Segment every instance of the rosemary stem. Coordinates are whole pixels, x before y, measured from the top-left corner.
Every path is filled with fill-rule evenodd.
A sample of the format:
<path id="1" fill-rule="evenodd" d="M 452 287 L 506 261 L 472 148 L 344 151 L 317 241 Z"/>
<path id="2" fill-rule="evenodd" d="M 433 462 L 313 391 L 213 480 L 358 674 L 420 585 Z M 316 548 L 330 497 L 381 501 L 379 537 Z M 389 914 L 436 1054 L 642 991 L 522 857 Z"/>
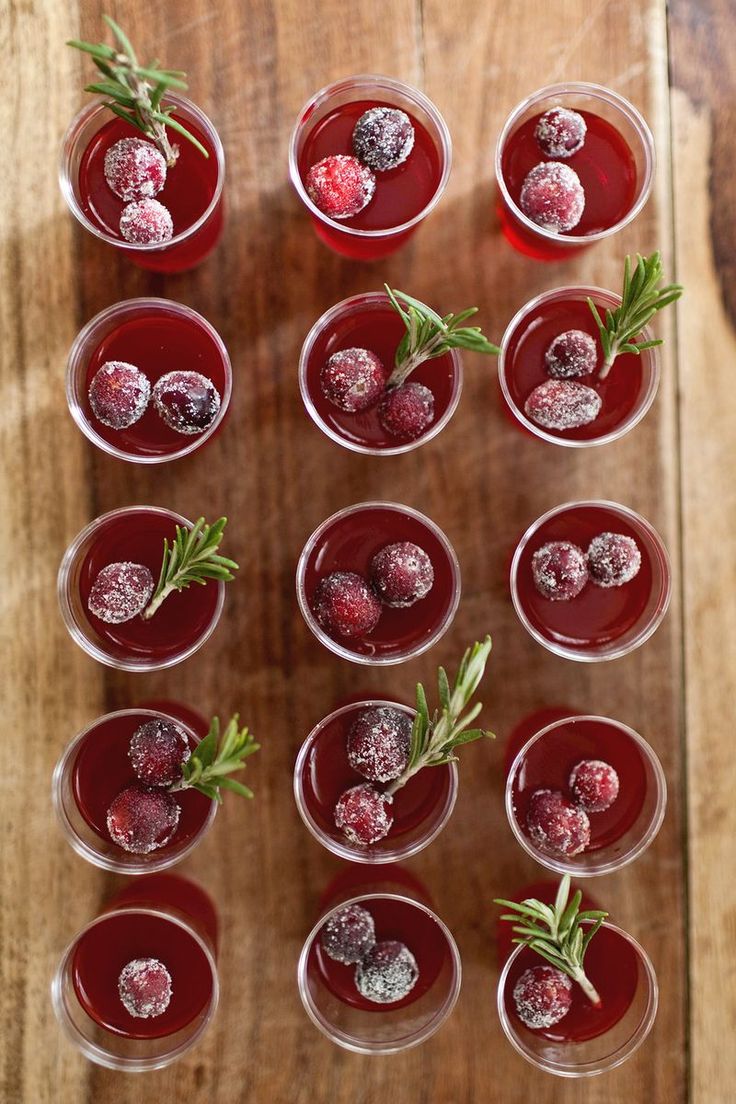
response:
<path id="1" fill-rule="evenodd" d="M 164 601 L 176 588 L 172 584 L 167 584 L 156 597 L 155 596 L 143 612 L 141 616 L 147 620 L 153 617 Z"/>
<path id="2" fill-rule="evenodd" d="M 581 966 L 572 971 L 573 980 L 581 987 L 586 996 L 594 1007 L 600 1007 L 602 1003 L 601 999 L 597 991 L 587 977 Z"/>

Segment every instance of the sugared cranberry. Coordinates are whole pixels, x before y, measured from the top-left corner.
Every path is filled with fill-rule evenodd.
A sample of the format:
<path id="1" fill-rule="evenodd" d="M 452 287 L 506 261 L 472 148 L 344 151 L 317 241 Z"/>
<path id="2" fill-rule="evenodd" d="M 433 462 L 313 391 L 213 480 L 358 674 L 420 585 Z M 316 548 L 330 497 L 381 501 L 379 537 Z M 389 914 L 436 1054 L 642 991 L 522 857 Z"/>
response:
<path id="1" fill-rule="evenodd" d="M 535 137 L 540 148 L 547 156 L 557 158 L 569 158 L 584 146 L 587 129 L 586 121 L 581 114 L 566 108 L 552 108 L 540 116 L 535 129 Z"/>
<path id="2" fill-rule="evenodd" d="M 382 426 L 388 434 L 398 439 L 406 441 L 417 439 L 434 421 L 434 397 L 431 391 L 422 384 L 410 381 L 399 386 L 389 389 L 381 401 L 379 409 L 379 419 Z"/>
<path id="3" fill-rule="evenodd" d="M 556 379 L 572 379 L 589 375 L 596 369 L 598 354 L 596 342 L 590 334 L 579 330 L 568 330 L 556 336 L 545 352 L 545 363 L 548 374 Z"/>
<path id="4" fill-rule="evenodd" d="M 311 167 L 306 175 L 305 184 L 308 195 L 317 208 L 329 217 L 338 220 L 350 218 L 364 209 L 373 197 L 376 181 L 372 171 L 352 156 L 339 154 L 326 157 Z"/>
<path id="5" fill-rule="evenodd" d="M 542 596 L 553 601 L 566 601 L 574 598 L 583 590 L 588 578 L 585 556 L 579 547 L 567 541 L 551 541 L 535 551 L 532 557 L 532 574 L 536 589 Z"/>
<path id="6" fill-rule="evenodd" d="M 580 428 L 593 422 L 601 410 L 602 400 L 598 393 L 591 387 L 571 380 L 550 379 L 535 387 L 526 400 L 524 408 L 525 412 L 530 419 L 543 428 L 562 431 Z"/>
<path id="7" fill-rule="evenodd" d="M 551 965 L 539 965 L 528 969 L 517 979 L 512 994 L 517 1013 L 524 1024 L 531 1029 L 542 1029 L 551 1027 L 559 1022 L 567 1015 L 572 1003 L 572 982 L 569 976 Z"/>
<path id="8" fill-rule="evenodd" d="M 156 147 L 150 142 L 137 138 L 123 138 L 114 143 L 106 152 L 104 160 L 104 175 L 109 187 L 118 197 L 127 202 L 153 198 L 162 190 L 166 180 L 167 168 L 165 159 Z"/>
<path id="9" fill-rule="evenodd" d="M 327 632 L 349 638 L 368 634 L 377 626 L 381 613 L 381 603 L 369 586 L 365 579 L 353 572 L 336 571 L 319 581 L 314 593 L 313 607 L 317 620 Z"/>
<path id="10" fill-rule="evenodd" d="M 414 128 L 408 115 L 399 109 L 382 106 L 369 109 L 359 119 L 354 127 L 352 140 L 354 153 L 361 161 L 375 171 L 385 171 L 395 168 L 404 162 L 410 154 L 414 144 Z"/>
<path id="11" fill-rule="evenodd" d="M 89 611 L 96 617 L 107 623 L 118 624 L 131 620 L 143 611 L 150 599 L 154 589 L 154 581 L 152 573 L 146 566 L 129 562 L 117 562 L 108 565 L 100 571 L 92 585 L 87 602 Z"/>
<path id="12" fill-rule="evenodd" d="M 172 994 L 172 978 L 166 967 L 157 958 L 140 958 L 128 962 L 119 975 L 118 990 L 121 1001 L 130 1015 L 137 1018 L 150 1018 L 159 1016 L 165 1012 L 169 1005 Z"/>
<path id="13" fill-rule="evenodd" d="M 583 760 L 573 768 L 569 781 L 570 790 L 577 803 L 588 812 L 602 812 L 609 808 L 617 799 L 619 791 L 619 777 L 612 765 L 600 760 Z"/>
<path id="14" fill-rule="evenodd" d="M 584 851 L 590 841 L 590 823 L 586 812 L 570 801 L 559 791 L 538 790 L 531 797 L 527 814 L 527 827 L 531 838 L 535 844 L 543 850 L 563 857 L 572 857 Z"/>
<path id="15" fill-rule="evenodd" d="M 191 750 L 185 733 L 173 722 L 160 719 L 147 721 L 137 729 L 131 739 L 129 749 L 129 756 L 135 774 L 143 782 L 152 786 L 167 786 L 179 780 L 182 775 L 182 764 L 190 758 Z"/>
<path id="16" fill-rule="evenodd" d="M 347 755 L 351 768 L 372 782 L 386 782 L 399 778 L 408 764 L 412 725 L 410 717 L 402 711 L 390 707 L 382 706 L 361 711 L 350 728 L 347 738 Z"/>
<path id="17" fill-rule="evenodd" d="M 338 351 L 331 355 L 321 371 L 320 382 L 322 392 L 329 401 L 343 411 L 353 413 L 365 410 L 377 402 L 383 392 L 389 374 L 378 356 L 370 350 L 359 348 L 350 348 Z"/>
<path id="18" fill-rule="evenodd" d="M 372 584 L 381 601 L 392 607 L 408 607 L 427 596 L 434 584 L 434 570 L 428 554 L 417 545 L 411 542 L 399 542 L 383 547 L 373 558 L 370 569 Z"/>
<path id="19" fill-rule="evenodd" d="M 221 396 L 211 380 L 198 372 L 178 370 L 164 374 L 153 387 L 153 398 L 155 407 L 164 422 L 173 430 L 184 435 L 194 435 L 204 432 L 212 423 L 220 410 Z"/>
<path id="20" fill-rule="evenodd" d="M 363 783 L 350 788 L 343 793 L 335 806 L 334 815 L 335 824 L 351 843 L 363 846 L 368 846 L 381 840 L 388 834 L 393 823 L 393 815 L 389 808 L 393 801 L 393 796 L 382 792 L 370 783 Z"/>
<path id="21" fill-rule="evenodd" d="M 329 957 L 346 965 L 359 963 L 375 944 L 375 925 L 372 915 L 360 905 L 354 904 L 340 909 L 331 915 L 322 927 L 320 934 L 321 946 Z"/>
<path id="22" fill-rule="evenodd" d="M 585 195 L 579 177 L 571 167 L 557 161 L 541 162 L 529 171 L 522 185 L 520 196 L 520 208 L 534 223 L 547 230 L 560 233 L 572 230 L 580 222 L 585 206 Z"/>
<path id="23" fill-rule="evenodd" d="M 592 581 L 599 586 L 606 588 L 621 586 L 631 581 L 639 572 L 642 560 L 640 550 L 634 539 L 626 535 L 606 532 L 595 537 L 591 542 L 587 551 L 589 573 Z"/>
<path id="24" fill-rule="evenodd" d="M 161 203 L 153 198 L 130 202 L 122 211 L 119 227 L 122 237 L 127 241 L 134 244 L 150 244 L 166 242 L 173 237 L 173 222 L 169 210 Z"/>
<path id="25" fill-rule="evenodd" d="M 381 1004 L 394 1003 L 406 997 L 414 987 L 419 977 L 419 969 L 415 957 L 405 944 L 394 940 L 385 940 L 375 944 L 357 967 L 355 974 L 355 983 L 358 990 L 365 999 Z"/>
<path id="26" fill-rule="evenodd" d="M 134 783 L 120 792 L 112 802 L 107 812 L 107 828 L 113 842 L 127 852 L 138 854 L 146 854 L 164 846 L 171 840 L 177 828 L 181 811 L 178 803 L 168 791 L 148 787 L 140 783 Z"/>
<path id="27" fill-rule="evenodd" d="M 88 395 L 91 409 L 95 417 L 106 426 L 118 430 L 126 428 L 138 421 L 142 416 L 147 408 L 151 392 L 151 385 L 146 375 L 134 365 L 120 361 L 110 361 L 103 364 L 94 376 L 90 384 Z"/>

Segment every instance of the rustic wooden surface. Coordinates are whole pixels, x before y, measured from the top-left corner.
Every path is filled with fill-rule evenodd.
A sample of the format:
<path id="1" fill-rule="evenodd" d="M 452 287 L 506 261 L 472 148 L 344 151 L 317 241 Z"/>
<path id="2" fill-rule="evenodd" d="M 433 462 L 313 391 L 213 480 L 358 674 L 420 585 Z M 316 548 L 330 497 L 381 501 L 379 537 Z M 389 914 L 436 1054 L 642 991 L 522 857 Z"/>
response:
<path id="1" fill-rule="evenodd" d="M 2 100 L 4 152 L 0 241 L 0 451 L 5 519 L 0 565 L 5 763 L 0 784 L 3 850 L 0 919 L 0 1097 L 5 1104 L 142 1104 L 185 1097 L 191 1104 L 403 1104 L 535 1101 L 539 1104 L 724 1104 L 733 1099 L 734 1048 L 718 1046 L 735 1022 L 733 833 L 734 559 L 728 544 L 736 519 L 733 473 L 736 190 L 732 170 L 735 83 L 732 0 L 673 0 L 669 33 L 664 0 L 499 4 L 473 0 L 365 0 L 361 3 L 137 0 L 115 3 L 10 0 L 2 25 L 6 82 Z M 306 1021 L 294 983 L 296 957 L 334 863 L 302 828 L 291 799 L 291 767 L 302 737 L 356 682 L 356 669 L 321 650 L 298 617 L 291 579 L 302 540 L 327 513 L 352 502 L 383 496 L 429 512 L 456 544 L 465 590 L 455 627 L 427 657 L 385 673 L 358 672 L 360 688 L 391 697 L 456 657 L 467 642 L 490 630 L 496 641 L 485 692 L 485 722 L 500 734 L 498 745 L 468 749 L 455 816 L 439 841 L 412 862 L 458 939 L 466 974 L 456 1014 L 430 1044 L 393 1059 L 354 1057 L 334 1047 Z M 216 897 L 223 921 L 222 1002 L 213 1030 L 178 1066 L 142 1077 L 106 1072 L 84 1062 L 59 1035 L 48 998 L 49 979 L 62 948 L 118 884 L 71 853 L 53 822 L 48 790 L 54 762 L 73 733 L 100 713 L 164 694 L 212 711 L 240 709 L 265 745 L 251 769 L 258 800 L 246 807 L 233 801 L 186 867 Z M 297 393 L 296 366 L 301 340 L 315 318 L 336 300 L 388 280 L 446 311 L 478 302 L 485 331 L 499 338 L 510 315 L 531 295 L 574 278 L 616 287 L 624 252 L 658 247 L 689 293 L 666 323 L 663 383 L 654 410 L 627 439 L 590 454 L 550 448 L 516 433 L 499 411 L 493 365 L 467 357 L 465 392 L 457 416 L 439 438 L 415 454 L 379 461 L 338 450 L 306 418 Z M 569 1084 L 536 1072 L 507 1047 L 496 1018 L 492 898 L 533 878 L 537 870 L 513 843 L 502 811 L 502 739 L 527 711 L 557 701 L 620 718 L 644 733 L 662 757 L 671 790 L 668 814 L 659 839 L 637 864 L 594 884 L 595 895 L 651 952 L 661 983 L 661 1009 L 651 1038 L 629 1063 L 604 1078 Z M 125 24 L 131 36 L 190 73 L 191 94 L 218 125 L 228 156 L 228 228 L 218 252 L 197 272 L 165 279 L 137 271 L 71 223 L 56 184 L 56 153 L 66 124 L 82 102 L 88 67 L 62 44 L 67 37 L 98 38 L 103 7 Z M 363 70 L 393 74 L 424 87 L 450 123 L 456 162 L 446 198 L 405 252 L 374 267 L 339 260 L 316 241 L 286 179 L 286 145 L 293 118 L 307 95 L 331 79 Z M 228 550 L 243 565 L 218 631 L 200 654 L 172 672 L 147 676 L 116 674 L 97 666 L 69 641 L 56 609 L 55 574 L 62 550 L 84 523 L 108 508 L 138 502 L 167 505 L 187 515 L 229 513 Z M 654 197 L 632 228 L 575 261 L 546 267 L 513 254 L 501 239 L 492 209 L 491 159 L 495 137 L 509 108 L 534 87 L 563 78 L 590 79 L 615 87 L 641 107 L 655 131 L 659 164 Z M 66 352 L 79 326 L 108 303 L 145 293 L 168 295 L 198 308 L 219 328 L 232 353 L 236 384 L 228 429 L 201 454 L 156 471 L 116 463 L 88 445 L 68 417 L 63 387 Z M 579 495 L 618 498 L 648 516 L 666 537 L 676 569 L 676 601 L 662 628 L 642 650 L 611 665 L 574 665 L 544 652 L 517 625 L 506 590 L 506 561 L 516 535 L 545 508 Z"/>

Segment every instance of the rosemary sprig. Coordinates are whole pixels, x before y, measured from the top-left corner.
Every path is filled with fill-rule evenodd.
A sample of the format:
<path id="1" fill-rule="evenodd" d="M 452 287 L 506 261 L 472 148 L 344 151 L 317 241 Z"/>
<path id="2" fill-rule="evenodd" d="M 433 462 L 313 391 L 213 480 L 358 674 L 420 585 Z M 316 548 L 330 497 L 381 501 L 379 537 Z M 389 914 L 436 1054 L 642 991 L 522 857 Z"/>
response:
<path id="1" fill-rule="evenodd" d="M 457 314 L 449 314 L 443 317 L 421 302 L 384 284 L 391 305 L 403 320 L 407 332 L 396 349 L 394 369 L 387 383 L 387 387 L 395 387 L 404 383 L 415 369 L 426 360 L 442 356 L 451 348 L 464 348 L 478 353 L 499 355 L 500 348 L 489 342 L 482 333 L 480 327 L 467 327 L 462 324 L 478 311 L 477 307 L 469 308 Z"/>
<path id="2" fill-rule="evenodd" d="M 416 689 L 417 711 L 413 723 L 408 764 L 403 773 L 386 789 L 391 795 L 405 785 L 409 779 L 424 767 L 441 765 L 458 759 L 453 753 L 456 747 L 484 737 L 494 739 L 493 734 L 482 729 L 468 727 L 482 710 L 482 703 L 477 703 L 464 713 L 483 676 L 492 645 L 491 637 L 487 635 L 482 643 L 477 642 L 466 650 L 451 692 L 445 668 L 438 669 L 438 689 L 440 708 L 430 717 L 425 690 L 420 682 Z"/>
<path id="3" fill-rule="evenodd" d="M 69 40 L 67 45 L 89 54 L 104 80 L 86 86 L 85 90 L 109 97 L 108 106 L 112 112 L 129 123 L 153 141 L 164 157 L 170 169 L 174 166 L 179 155 L 178 147 L 170 143 L 166 127 L 171 128 L 191 142 L 207 158 L 209 152 L 188 129 L 173 116 L 174 106 L 162 106 L 163 97 L 170 88 L 186 91 L 187 85 L 182 78 L 186 75 L 183 71 L 159 68 L 157 60 L 141 66 L 130 41 L 116 22 L 105 14 L 103 18 L 112 31 L 115 41 L 114 47 L 101 43 L 96 44 L 78 40 Z"/>
<path id="4" fill-rule="evenodd" d="M 233 772 L 246 768 L 245 759 L 260 749 L 247 727 L 239 728 L 239 714 L 234 713 L 221 735 L 219 718 L 214 716 L 207 736 L 198 744 L 190 758 L 182 764 L 182 778 L 170 788 L 176 791 L 191 788 L 195 788 L 218 803 L 222 803 L 221 789 L 227 789 L 250 799 L 254 796 L 250 788 L 228 776 Z"/>
<path id="5" fill-rule="evenodd" d="M 227 582 L 233 579 L 232 571 L 238 570 L 238 563 L 217 554 L 227 520 L 224 516 L 211 525 L 206 524 L 204 518 L 200 517 L 191 529 L 176 525 L 176 535 L 170 546 L 165 537 L 161 570 L 158 582 L 149 604 L 141 615 L 145 619 L 151 619 L 165 599 L 175 590 L 183 590 L 193 583 L 204 585 L 209 578 Z"/>
<path id="6" fill-rule="evenodd" d="M 582 895 L 578 889 L 569 903 L 570 875 L 565 875 L 561 880 L 554 905 L 549 906 L 534 898 L 526 899 L 520 903 L 497 898 L 494 902 L 513 911 L 501 915 L 501 919 L 514 922 L 513 931 L 518 935 L 512 942 L 528 946 L 552 965 L 565 973 L 578 983 L 594 1006 L 600 1006 L 601 998 L 583 970 L 583 960 L 589 944 L 609 913 L 599 910 L 579 911 Z"/>
<path id="7" fill-rule="evenodd" d="M 621 305 L 613 311 L 606 309 L 604 321 L 592 299 L 588 297 L 587 302 L 598 327 L 605 359 L 599 373 L 599 378 L 604 379 L 608 374 L 617 356 L 621 353 L 633 353 L 639 355 L 643 350 L 663 344 L 661 339 L 638 343 L 634 340 L 656 313 L 679 298 L 684 291 L 680 284 L 670 284 L 662 288 L 658 287 L 663 277 L 660 252 L 658 251 L 645 258 L 638 254 L 632 274 L 632 257 L 625 258 Z"/>

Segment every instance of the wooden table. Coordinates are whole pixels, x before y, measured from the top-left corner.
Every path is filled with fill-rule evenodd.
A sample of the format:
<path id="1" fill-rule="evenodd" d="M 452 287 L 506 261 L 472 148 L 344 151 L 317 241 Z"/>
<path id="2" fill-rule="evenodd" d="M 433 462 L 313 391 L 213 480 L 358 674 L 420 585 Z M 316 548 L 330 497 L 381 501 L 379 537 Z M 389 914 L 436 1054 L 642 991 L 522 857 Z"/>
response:
<path id="1" fill-rule="evenodd" d="M 731 0 L 670 0 L 607 0 L 490 4 L 481 0 L 364 0 L 358 3 L 160 1 L 116 3 L 11 0 L 3 25 L 6 45 L 0 341 L 2 345 L 2 657 L 5 751 L 2 779 L 2 1100 L 8 1104 L 129 1104 L 186 1098 L 189 1104 L 323 1104 L 509 1102 L 612 1104 L 723 1104 L 734 1099 L 736 881 L 733 876 L 734 766 L 731 707 L 736 694 L 733 532 L 736 496 L 733 474 L 736 235 L 733 146 L 736 69 Z M 301 622 L 292 592 L 295 561 L 306 535 L 327 513 L 352 502 L 382 496 L 404 501 L 429 513 L 451 535 L 462 564 L 465 594 L 453 629 L 431 654 L 398 669 L 359 677 L 375 693 L 401 694 L 488 629 L 495 635 L 483 715 L 501 739 L 466 751 L 458 809 L 443 836 L 413 863 L 458 939 L 466 974 L 456 1014 L 429 1045 L 388 1060 L 354 1057 L 329 1044 L 306 1020 L 295 987 L 296 957 L 334 863 L 301 826 L 291 796 L 292 762 L 305 733 L 356 681 L 356 670 L 322 650 Z M 232 801 L 186 868 L 216 896 L 223 922 L 222 1007 L 206 1039 L 175 1067 L 141 1078 L 105 1072 L 83 1061 L 59 1035 L 49 1001 L 48 982 L 63 946 L 109 895 L 117 882 L 78 859 L 59 836 L 48 797 L 52 767 L 67 741 L 98 714 L 164 693 L 213 712 L 240 709 L 264 743 L 250 773 L 258 797 L 251 806 Z M 617 288 L 623 254 L 662 247 L 668 273 L 687 284 L 687 298 L 660 325 L 666 340 L 661 391 L 647 420 L 624 440 L 592 453 L 555 449 L 517 434 L 500 412 L 492 363 L 468 357 L 462 408 L 442 435 L 420 452 L 380 462 L 340 451 L 309 423 L 299 400 L 295 370 L 302 338 L 316 317 L 339 298 L 390 282 L 447 311 L 478 302 L 481 324 L 497 339 L 517 306 L 534 293 L 576 279 Z M 671 793 L 660 838 L 636 864 L 595 884 L 596 895 L 650 951 L 662 986 L 659 1017 L 648 1043 L 622 1069 L 590 1082 L 566 1083 L 534 1071 L 505 1044 L 494 1010 L 493 896 L 519 886 L 536 872 L 509 835 L 502 808 L 502 742 L 516 721 L 533 709 L 558 700 L 621 719 L 644 733 L 663 759 Z M 189 72 L 192 97 L 214 118 L 227 149 L 229 225 L 217 254 L 195 273 L 165 279 L 134 269 L 72 224 L 55 183 L 57 151 L 63 131 L 82 101 L 89 68 L 62 44 L 67 37 L 100 38 L 100 10 L 109 7 L 133 38 Z M 331 79 L 362 70 L 393 74 L 421 86 L 443 111 L 454 137 L 455 165 L 446 198 L 407 250 L 375 267 L 343 261 L 318 244 L 286 179 L 286 145 L 294 116 L 308 94 Z M 106 509 L 139 501 L 165 505 L 190 516 L 229 513 L 228 550 L 243 564 L 218 631 L 202 653 L 169 673 L 136 677 L 98 667 L 69 641 L 56 609 L 55 576 L 62 550 L 83 524 Z M 505 115 L 523 94 L 562 77 L 599 81 L 633 99 L 654 127 L 659 159 L 654 196 L 631 228 L 573 262 L 544 266 L 512 253 L 499 234 L 492 205 L 491 150 Z M 234 408 L 226 431 L 205 452 L 150 471 L 111 461 L 83 440 L 65 410 L 65 355 L 79 326 L 110 302 L 145 293 L 166 295 L 197 307 L 221 330 L 235 362 Z M 547 654 L 517 624 L 508 597 L 505 563 L 516 534 L 545 508 L 582 495 L 625 501 L 653 521 L 668 542 L 676 572 L 676 596 L 665 624 L 643 649 L 613 664 L 577 665 Z"/>

